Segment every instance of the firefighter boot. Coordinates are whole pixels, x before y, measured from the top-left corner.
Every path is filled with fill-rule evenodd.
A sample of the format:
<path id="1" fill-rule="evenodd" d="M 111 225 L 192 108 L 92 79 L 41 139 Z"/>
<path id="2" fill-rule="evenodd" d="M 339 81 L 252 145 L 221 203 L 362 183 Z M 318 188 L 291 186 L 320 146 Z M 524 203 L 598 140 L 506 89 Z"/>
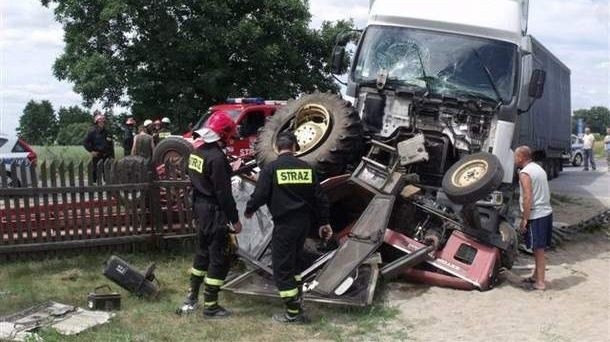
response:
<path id="1" fill-rule="evenodd" d="M 303 287 L 303 283 L 302 279 L 300 275 L 295 276 L 295 278 L 297 286 L 298 293 L 297 296 L 297 300 L 301 309 L 301 311 L 303 311 L 305 307 L 304 305 L 303 294 L 304 294 Z"/>
<path id="2" fill-rule="evenodd" d="M 230 312 L 218 304 L 218 294 L 220 291 L 220 286 L 216 285 L 211 285 L 206 283 L 204 291 L 204 305 L 203 316 L 210 318 L 223 318 L 229 316 Z"/>
<path id="3" fill-rule="evenodd" d="M 177 315 L 185 315 L 190 313 L 194 311 L 198 306 L 198 300 L 200 288 L 204 278 L 202 276 L 191 274 L 190 279 L 190 285 L 188 293 L 184 301 L 183 305 L 176 310 Z"/>
<path id="4" fill-rule="evenodd" d="M 296 323 L 305 324 L 310 322 L 309 318 L 304 314 L 302 308 L 301 303 L 300 305 L 301 300 L 298 295 L 296 296 L 284 298 L 284 300 L 286 307 L 286 311 L 282 313 L 273 314 L 272 318 L 274 321 L 282 323 Z"/>

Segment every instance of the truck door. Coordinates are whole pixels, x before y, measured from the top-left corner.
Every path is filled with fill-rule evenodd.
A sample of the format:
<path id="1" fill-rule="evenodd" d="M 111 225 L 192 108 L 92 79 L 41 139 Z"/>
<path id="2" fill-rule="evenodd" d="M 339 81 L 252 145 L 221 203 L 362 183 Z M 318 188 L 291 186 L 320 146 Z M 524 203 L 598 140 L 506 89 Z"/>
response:
<path id="1" fill-rule="evenodd" d="M 238 121 L 238 132 L 239 138 L 234 143 L 233 155 L 240 157 L 244 157 L 253 154 L 253 148 L 256 138 L 259 129 L 263 127 L 265 123 L 265 112 L 262 110 L 250 110 L 243 113 Z"/>

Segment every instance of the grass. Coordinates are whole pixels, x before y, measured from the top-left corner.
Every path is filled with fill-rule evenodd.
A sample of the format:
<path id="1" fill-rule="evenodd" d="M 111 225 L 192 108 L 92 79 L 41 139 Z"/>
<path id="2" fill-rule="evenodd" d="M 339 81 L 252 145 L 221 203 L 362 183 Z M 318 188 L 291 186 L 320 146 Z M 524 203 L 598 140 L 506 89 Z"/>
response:
<path id="1" fill-rule="evenodd" d="M 594 154 L 596 158 L 596 159 L 600 159 L 605 160 L 606 156 L 606 153 L 604 147 L 603 139 L 596 141 L 594 147 Z"/>
<path id="2" fill-rule="evenodd" d="M 149 262 L 157 262 L 157 275 L 162 285 L 162 292 L 157 300 L 139 299 L 111 284 L 114 289 L 122 293 L 122 310 L 107 324 L 87 330 L 77 336 L 63 336 L 48 328 L 40 333 L 45 341 L 184 341 L 207 340 L 250 341 L 323 340 L 343 341 L 348 340 L 377 340 L 406 338 L 406 329 L 401 329 L 399 337 L 396 332 L 386 332 L 384 328 L 397 316 L 399 310 L 380 304 L 367 308 L 349 308 L 307 303 L 307 311 L 314 321 L 309 325 L 287 326 L 271 322 L 270 315 L 282 309 L 281 301 L 236 295 L 226 292 L 221 293 L 221 302 L 234 311 L 234 316 L 225 320 L 205 320 L 198 314 L 186 317 L 178 317 L 173 312 L 181 302 L 186 291 L 191 257 L 187 255 L 128 254 L 124 257 L 139 269 L 144 269 Z M 84 307 L 87 293 L 102 284 L 111 283 L 100 273 L 105 256 L 99 255 L 90 255 L 61 259 L 11 263 L 0 266 L 0 315 L 8 314 L 48 300 Z"/>
<path id="3" fill-rule="evenodd" d="M 54 161 L 63 162 L 66 164 L 73 163 L 76 165 L 81 162 L 88 163 L 91 159 L 90 154 L 81 146 L 63 146 L 52 145 L 48 146 L 32 146 L 37 155 L 37 162 L 39 166 L 44 160 L 48 164 Z M 120 159 L 123 155 L 123 148 L 115 145 L 115 157 Z"/>
<path id="4" fill-rule="evenodd" d="M 556 205 L 561 203 L 572 204 L 576 204 L 581 203 L 581 201 L 577 199 L 570 196 L 558 194 L 556 193 L 552 193 L 551 196 L 551 204 L 552 204 Z"/>

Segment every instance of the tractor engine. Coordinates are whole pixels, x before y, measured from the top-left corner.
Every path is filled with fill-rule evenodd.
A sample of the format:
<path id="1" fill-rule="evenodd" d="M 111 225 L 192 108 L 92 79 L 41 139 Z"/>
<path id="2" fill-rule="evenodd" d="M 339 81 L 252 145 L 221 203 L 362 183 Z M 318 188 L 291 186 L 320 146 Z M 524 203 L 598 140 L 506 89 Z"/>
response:
<path id="1" fill-rule="evenodd" d="M 423 135 L 425 149 L 428 155 L 427 161 L 417 164 L 412 171 L 422 175 L 425 182 L 433 186 L 439 186 L 444 173 L 461 156 L 484 151 L 492 128 L 495 110 L 493 106 L 479 101 L 470 101 L 447 98 L 425 98 L 412 93 L 386 90 L 382 92 L 372 89 L 363 88 L 359 98 L 357 111 L 362 119 L 365 134 L 377 140 L 392 146 L 397 146 L 401 143 L 419 134 Z"/>

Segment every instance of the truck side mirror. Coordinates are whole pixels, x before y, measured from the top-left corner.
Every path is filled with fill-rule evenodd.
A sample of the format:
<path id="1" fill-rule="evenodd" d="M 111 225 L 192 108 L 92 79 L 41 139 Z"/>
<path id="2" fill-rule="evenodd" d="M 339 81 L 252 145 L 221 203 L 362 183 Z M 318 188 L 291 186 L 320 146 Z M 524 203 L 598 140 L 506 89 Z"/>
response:
<path id="1" fill-rule="evenodd" d="M 535 69 L 532 73 L 528 92 L 530 97 L 537 99 L 541 98 L 543 96 L 546 77 L 546 71 L 539 69 Z"/>
<path id="2" fill-rule="evenodd" d="M 343 74 L 345 71 L 345 63 L 344 65 L 347 44 L 355 38 L 355 32 L 361 33 L 363 31 L 357 30 L 347 30 L 338 34 L 335 43 L 330 61 L 331 71 L 334 74 Z"/>
<path id="3" fill-rule="evenodd" d="M 336 45 L 333 50 L 331 60 L 331 72 L 334 74 L 342 74 L 344 70 L 344 66 L 345 50 L 345 46 L 342 46 Z"/>

